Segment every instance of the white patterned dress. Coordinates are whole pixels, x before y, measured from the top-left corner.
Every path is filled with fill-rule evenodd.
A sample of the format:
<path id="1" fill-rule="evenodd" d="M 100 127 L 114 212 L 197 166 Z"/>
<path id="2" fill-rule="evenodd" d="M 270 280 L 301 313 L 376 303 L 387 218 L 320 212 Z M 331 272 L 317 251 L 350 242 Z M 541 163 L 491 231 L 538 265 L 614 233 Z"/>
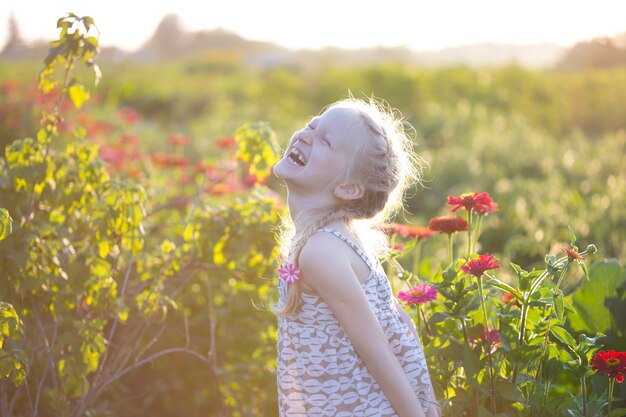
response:
<path id="1" fill-rule="evenodd" d="M 326 302 L 317 296 L 301 293 L 302 306 L 298 311 L 286 317 L 280 317 L 278 321 L 278 345 L 277 377 L 279 417 L 364 417 L 397 416 L 389 401 L 359 356 Z M 430 380 L 421 344 L 401 318 L 386 275 L 378 259 L 373 263 L 357 245 L 338 231 L 328 228 L 318 230 L 334 234 L 351 246 L 367 264 L 372 272 L 362 286 L 369 302 L 394 352 L 405 372 L 424 409 L 436 399 L 430 397 Z M 279 279 L 278 287 L 280 304 L 284 303 L 286 292 L 286 283 Z"/>

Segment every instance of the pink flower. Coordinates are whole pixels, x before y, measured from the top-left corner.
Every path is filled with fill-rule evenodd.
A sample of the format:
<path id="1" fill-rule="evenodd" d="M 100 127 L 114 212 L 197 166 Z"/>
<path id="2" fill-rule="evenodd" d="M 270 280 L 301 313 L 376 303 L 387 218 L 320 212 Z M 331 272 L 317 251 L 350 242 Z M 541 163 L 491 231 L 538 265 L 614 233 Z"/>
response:
<path id="1" fill-rule="evenodd" d="M 300 272 L 296 266 L 292 263 L 288 263 L 286 264 L 281 264 L 279 268 L 279 277 L 289 284 L 293 284 L 298 280 L 300 276 Z"/>
<path id="2" fill-rule="evenodd" d="M 468 341 L 470 345 L 474 346 L 479 342 L 486 345 L 486 351 L 493 353 L 501 343 L 499 334 L 498 330 L 491 328 L 487 329 L 483 326 L 481 334 L 475 335 L 470 335 Z"/>
<path id="3" fill-rule="evenodd" d="M 480 277 L 488 270 L 499 268 L 500 266 L 494 259 L 493 255 L 486 254 L 482 254 L 477 258 L 472 259 L 463 265 L 462 264 L 461 268 L 465 273 Z"/>
<path id="4" fill-rule="evenodd" d="M 421 284 L 415 286 L 408 290 L 404 291 L 400 291 L 397 296 L 403 302 L 408 306 L 418 305 L 426 303 L 435 300 L 437 296 L 437 292 L 435 287 L 431 285 L 425 284 Z"/>

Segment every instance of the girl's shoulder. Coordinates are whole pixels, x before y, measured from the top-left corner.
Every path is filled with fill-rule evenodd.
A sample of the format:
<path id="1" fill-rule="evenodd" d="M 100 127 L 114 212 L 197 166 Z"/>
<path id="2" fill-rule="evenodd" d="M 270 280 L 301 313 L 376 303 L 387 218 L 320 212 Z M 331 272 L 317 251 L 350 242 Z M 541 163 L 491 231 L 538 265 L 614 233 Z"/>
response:
<path id="1" fill-rule="evenodd" d="M 345 254 L 351 252 L 351 248 L 335 236 L 329 233 L 316 232 L 309 237 L 303 247 L 299 257 L 298 264 L 311 264 L 315 265 L 318 262 L 328 262 L 337 261 L 342 259 L 347 260 Z"/>

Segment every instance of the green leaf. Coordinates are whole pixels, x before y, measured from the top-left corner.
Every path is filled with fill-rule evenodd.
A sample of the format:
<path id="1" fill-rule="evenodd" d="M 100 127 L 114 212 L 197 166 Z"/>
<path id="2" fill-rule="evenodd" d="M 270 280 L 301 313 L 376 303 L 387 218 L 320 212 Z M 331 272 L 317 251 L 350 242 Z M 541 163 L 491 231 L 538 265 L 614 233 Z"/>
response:
<path id="1" fill-rule="evenodd" d="M 503 282 L 496 278 L 491 278 L 486 280 L 485 279 L 485 284 L 488 284 L 500 289 L 504 290 L 504 291 L 513 295 L 521 302 L 522 300 L 521 294 L 514 288 L 508 284 Z"/>
<path id="2" fill-rule="evenodd" d="M 574 347 L 577 345 L 576 341 L 572 335 L 564 328 L 559 326 L 552 326 L 550 329 L 550 333 L 560 342 L 564 345 L 568 347 L 572 351 L 574 351 Z"/>
<path id="3" fill-rule="evenodd" d="M 568 227 L 569 234 L 570 246 L 574 246 L 576 242 L 576 236 L 573 230 L 569 225 Z"/>
<path id="4" fill-rule="evenodd" d="M 571 298 L 572 304 L 577 313 L 567 313 L 571 329 L 576 332 L 584 332 L 589 334 L 602 333 L 608 334 L 610 329 L 616 330 L 617 323 L 607 306 L 610 300 L 619 300 L 618 288 L 626 282 L 626 273 L 615 259 L 598 261 L 589 269 L 589 281 L 583 281 L 581 285 Z"/>
<path id="5" fill-rule="evenodd" d="M 73 103 L 76 108 L 80 109 L 84 103 L 89 97 L 89 93 L 88 92 L 83 85 L 79 84 L 75 84 L 70 86 L 68 90 L 69 92 L 69 96 Z"/>
<path id="6" fill-rule="evenodd" d="M 496 396 L 509 400 L 513 402 L 520 402 L 524 400 L 523 394 L 518 387 L 514 384 L 507 380 L 498 380 L 495 384 L 495 392 Z"/>
<path id="7" fill-rule="evenodd" d="M 0 241 L 4 239 L 7 236 L 12 233 L 12 219 L 9 214 L 8 210 L 4 209 L 5 208 L 0 208 Z"/>
<path id="8" fill-rule="evenodd" d="M 463 347 L 463 366 L 465 370 L 466 376 L 470 385 L 477 386 L 477 376 L 479 372 L 482 368 L 482 364 L 480 358 L 480 354 L 476 352 L 478 351 L 471 349 L 466 343 Z"/>
<path id="9" fill-rule="evenodd" d="M 564 307 L 563 294 L 561 290 L 557 291 L 559 292 L 553 293 L 553 297 L 552 301 L 554 310 L 557 318 L 562 324 L 564 320 Z"/>

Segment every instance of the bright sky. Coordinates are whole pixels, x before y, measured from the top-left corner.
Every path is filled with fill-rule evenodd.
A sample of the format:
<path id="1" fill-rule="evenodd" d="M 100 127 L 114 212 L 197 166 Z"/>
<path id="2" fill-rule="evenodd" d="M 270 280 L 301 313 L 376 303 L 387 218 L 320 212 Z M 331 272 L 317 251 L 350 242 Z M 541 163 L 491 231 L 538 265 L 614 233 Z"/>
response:
<path id="1" fill-rule="evenodd" d="M 28 41 L 36 39 L 52 40 L 57 38 L 56 20 L 67 12 L 92 16 L 101 32 L 100 44 L 104 46 L 117 46 L 127 50 L 134 50 L 140 47 L 151 35 L 165 14 L 174 13 L 179 16 L 188 30 L 223 28 L 233 31 L 248 39 L 271 41 L 290 48 L 318 48 L 328 46 L 351 48 L 375 46 L 406 46 L 415 50 L 435 50 L 450 46 L 486 42 L 521 44 L 549 42 L 569 47 L 578 41 L 605 35 L 612 36 L 626 31 L 626 0 L 527 0 L 523 1 L 499 0 L 383 0 L 323 0 L 309 1 L 287 0 L 178 0 L 174 1 L 152 0 L 2 0 L 0 6 L 0 48 L 6 43 L 9 17 L 13 11 L 23 38 Z"/>

